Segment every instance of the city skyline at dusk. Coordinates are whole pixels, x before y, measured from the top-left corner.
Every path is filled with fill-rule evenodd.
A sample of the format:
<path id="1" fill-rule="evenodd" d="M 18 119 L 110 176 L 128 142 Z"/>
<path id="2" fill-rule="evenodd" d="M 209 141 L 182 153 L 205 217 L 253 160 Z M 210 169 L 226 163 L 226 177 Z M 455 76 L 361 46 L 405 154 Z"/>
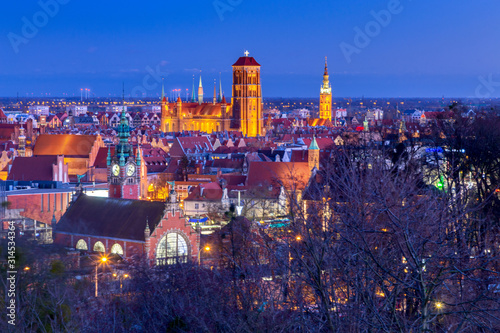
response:
<path id="1" fill-rule="evenodd" d="M 112 1 L 108 3 L 46 0 L 20 6 L 14 3 L 7 3 L 1 31 L 0 96 L 40 97 L 42 93 L 52 96 L 78 96 L 81 88 L 89 88 L 95 96 L 121 95 L 121 82 L 126 84 L 126 95 L 134 97 L 155 97 L 161 94 L 161 76 L 165 77 L 165 90 L 181 89 L 182 95 L 191 90 L 193 74 L 198 79 L 201 72 L 206 93 L 213 91 L 213 81 L 221 75 L 224 95 L 230 95 L 232 62 L 246 50 L 262 64 L 263 97 L 316 97 L 322 80 L 323 57 L 328 55 L 333 95 L 337 97 L 365 96 L 376 97 L 468 97 L 491 98 L 500 97 L 500 65 L 496 59 L 500 47 L 493 42 L 499 24 L 493 15 L 500 9 L 498 4 L 485 1 L 457 5 L 449 0 L 434 4 L 412 1 L 355 1 L 347 3 L 322 1 L 312 4 L 296 1 L 255 2 L 229 1 L 137 4 Z"/>
<path id="2" fill-rule="evenodd" d="M 437 332 L 500 332 L 500 45 L 497 41 L 499 1 L 338 0 L 302 1 L 294 0 L 116 1 L 37 0 L 5 3 L 0 19 L 0 270 L 1 332 Z"/>

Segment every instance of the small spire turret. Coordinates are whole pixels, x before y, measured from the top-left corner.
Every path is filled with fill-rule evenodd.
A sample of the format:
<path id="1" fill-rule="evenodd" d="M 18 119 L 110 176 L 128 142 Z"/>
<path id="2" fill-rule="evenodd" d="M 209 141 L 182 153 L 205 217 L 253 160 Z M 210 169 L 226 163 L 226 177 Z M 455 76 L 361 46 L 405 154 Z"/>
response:
<path id="1" fill-rule="evenodd" d="M 193 74 L 193 78 L 192 93 L 192 98 L 191 102 L 194 103 L 196 102 L 195 91 L 195 77 Z"/>

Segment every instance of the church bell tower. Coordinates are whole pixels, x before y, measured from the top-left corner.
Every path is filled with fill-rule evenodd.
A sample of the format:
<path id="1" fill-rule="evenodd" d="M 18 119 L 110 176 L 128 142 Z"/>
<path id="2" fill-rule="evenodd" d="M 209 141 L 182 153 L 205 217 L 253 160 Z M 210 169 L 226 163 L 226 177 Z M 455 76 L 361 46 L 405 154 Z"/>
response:
<path id="1" fill-rule="evenodd" d="M 233 121 L 232 128 L 239 128 L 242 132 L 244 136 L 253 137 L 263 135 L 262 97 L 260 75 L 260 65 L 253 57 L 249 57 L 249 53 L 247 50 L 244 57 L 240 57 L 233 66 L 233 89 L 232 94 L 234 99 L 233 114 Z"/>

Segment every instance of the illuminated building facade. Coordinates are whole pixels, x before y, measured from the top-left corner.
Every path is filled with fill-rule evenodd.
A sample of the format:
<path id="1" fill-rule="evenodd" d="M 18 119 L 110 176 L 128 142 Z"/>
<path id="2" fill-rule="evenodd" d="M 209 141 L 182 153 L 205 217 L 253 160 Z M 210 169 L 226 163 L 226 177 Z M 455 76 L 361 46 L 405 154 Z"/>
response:
<path id="1" fill-rule="evenodd" d="M 320 119 L 331 120 L 332 114 L 332 90 L 329 81 L 328 69 L 327 64 L 327 60 L 325 57 L 325 66 L 323 80 L 323 84 L 320 90 L 320 102 L 319 115 Z"/>
<path id="2" fill-rule="evenodd" d="M 233 65 L 233 119 L 234 127 L 240 129 L 244 136 L 253 137 L 263 134 L 262 96 L 260 74 L 260 66 L 253 57 L 249 57 L 248 51 L 245 51 L 245 57 L 240 57 L 237 62 Z"/>
<path id="3" fill-rule="evenodd" d="M 222 131 L 237 130 L 242 131 L 244 136 L 251 136 L 263 135 L 262 98 L 260 80 L 260 65 L 246 52 L 244 57 L 240 57 L 233 67 L 233 101 L 228 103 L 220 90 L 218 99 L 207 103 L 203 99 L 203 89 L 200 81 L 197 102 L 193 91 L 193 99 L 189 102 L 183 102 L 179 97 L 175 103 L 169 102 L 162 92 L 161 109 L 161 130 L 165 132 L 198 131 L 209 133 Z"/>

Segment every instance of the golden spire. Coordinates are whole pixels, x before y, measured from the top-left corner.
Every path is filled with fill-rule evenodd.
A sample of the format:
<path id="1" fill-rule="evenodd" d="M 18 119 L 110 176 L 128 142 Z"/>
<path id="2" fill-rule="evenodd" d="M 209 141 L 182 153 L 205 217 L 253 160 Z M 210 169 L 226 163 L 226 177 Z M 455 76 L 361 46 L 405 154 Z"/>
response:
<path id="1" fill-rule="evenodd" d="M 331 92 L 331 88 L 329 82 L 329 78 L 327 61 L 327 57 L 325 57 L 325 66 L 323 80 L 323 84 L 321 88 L 321 93 L 325 93 L 330 94 Z"/>

